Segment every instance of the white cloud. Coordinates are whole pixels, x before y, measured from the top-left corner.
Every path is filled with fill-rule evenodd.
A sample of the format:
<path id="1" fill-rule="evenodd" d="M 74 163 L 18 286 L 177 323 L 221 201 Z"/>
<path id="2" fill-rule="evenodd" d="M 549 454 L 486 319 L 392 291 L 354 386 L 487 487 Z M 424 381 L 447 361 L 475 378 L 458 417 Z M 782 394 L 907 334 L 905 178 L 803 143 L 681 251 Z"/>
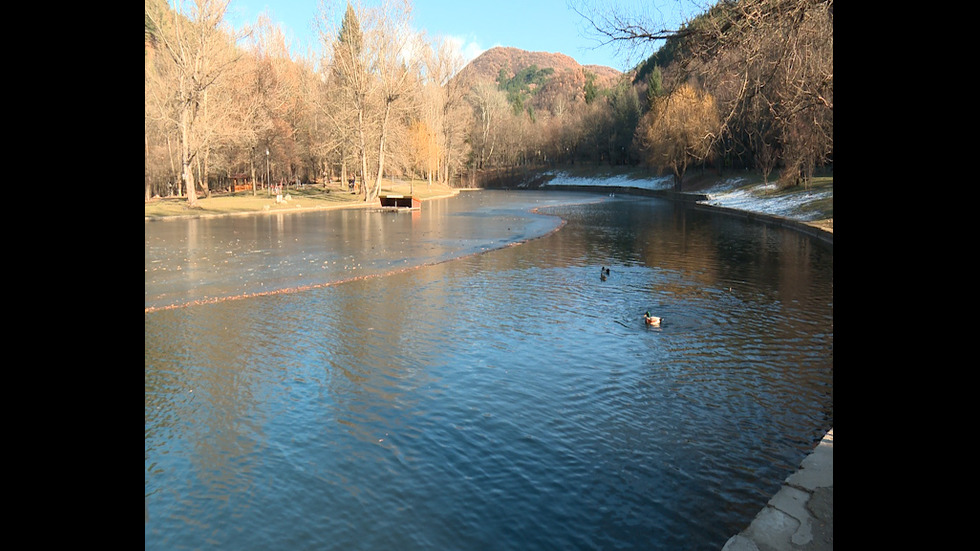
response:
<path id="1" fill-rule="evenodd" d="M 474 42 L 468 42 L 462 49 L 463 55 L 467 62 L 471 61 L 477 57 L 485 51 L 480 45 Z"/>
<path id="2" fill-rule="evenodd" d="M 468 63 L 484 52 L 486 48 L 481 47 L 478 43 L 466 37 L 454 36 L 450 36 L 445 39 L 452 43 L 455 49 L 460 52 L 465 62 Z"/>

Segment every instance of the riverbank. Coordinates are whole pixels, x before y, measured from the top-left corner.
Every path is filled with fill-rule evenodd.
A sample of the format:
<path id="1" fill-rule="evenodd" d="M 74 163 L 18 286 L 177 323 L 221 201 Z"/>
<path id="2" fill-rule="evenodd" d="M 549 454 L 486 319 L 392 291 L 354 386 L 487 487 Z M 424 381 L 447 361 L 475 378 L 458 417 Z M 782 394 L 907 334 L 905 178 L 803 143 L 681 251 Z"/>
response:
<path id="1" fill-rule="evenodd" d="M 364 201 L 362 195 L 354 194 L 335 185 L 327 186 L 295 186 L 285 189 L 279 198 L 265 190 L 258 190 L 254 195 L 249 191 L 233 193 L 213 193 L 211 197 L 200 197 L 194 207 L 188 206 L 186 197 L 157 197 L 145 202 L 145 220 L 251 214 L 295 212 L 352 208 L 378 208 L 378 201 Z M 460 190 L 441 184 L 418 181 L 412 182 L 391 181 L 382 187 L 381 194 L 413 195 L 423 200 L 450 197 L 458 194 Z"/>
<path id="2" fill-rule="evenodd" d="M 748 215 L 764 215 L 788 220 L 833 234 L 833 174 L 817 176 L 807 188 L 795 187 L 780 189 L 773 183 L 764 181 L 760 174 L 745 172 L 720 175 L 710 172 L 697 172 L 688 176 L 681 194 L 695 196 L 698 203 Z M 208 198 L 199 198 L 195 207 L 189 207 L 185 197 L 155 198 L 145 202 L 145 220 L 244 214 L 294 212 L 348 208 L 374 208 L 379 206 L 377 201 L 364 202 L 363 197 L 334 185 L 326 186 L 289 187 L 279 199 L 264 189 L 257 192 L 217 193 Z M 579 169 L 572 171 L 549 171 L 535 175 L 535 188 L 557 185 L 605 188 L 625 188 L 649 191 L 672 190 L 671 177 L 652 174 L 645 169 Z M 382 194 L 414 195 L 423 201 L 454 196 L 462 190 L 441 184 L 422 181 L 388 181 L 382 188 Z"/>
<path id="3" fill-rule="evenodd" d="M 757 515 L 746 529 L 730 538 L 721 551 L 833 551 L 833 429 L 831 428 L 800 465 L 797 471 L 785 479 L 780 489 Z"/>
<path id="4" fill-rule="evenodd" d="M 536 175 L 527 187 L 603 188 L 612 190 L 617 188 L 624 193 L 634 190 L 638 193 L 690 200 L 702 205 L 715 207 L 734 213 L 740 212 L 747 216 L 759 215 L 771 219 L 781 219 L 833 234 L 833 172 L 817 175 L 807 187 L 797 186 L 781 188 L 775 183 L 766 181 L 761 174 L 745 171 L 731 171 L 721 174 L 711 171 L 694 171 L 686 177 L 681 191 L 675 191 L 672 175 L 657 175 L 643 168 L 619 169 L 585 169 L 549 171 Z"/>

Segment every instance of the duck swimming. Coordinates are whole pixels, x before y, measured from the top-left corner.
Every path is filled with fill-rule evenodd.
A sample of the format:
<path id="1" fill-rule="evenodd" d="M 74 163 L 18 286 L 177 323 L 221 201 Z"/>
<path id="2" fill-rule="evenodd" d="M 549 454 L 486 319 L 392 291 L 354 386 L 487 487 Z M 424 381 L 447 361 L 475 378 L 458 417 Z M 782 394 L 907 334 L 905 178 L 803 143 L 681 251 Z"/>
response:
<path id="1" fill-rule="evenodd" d="M 606 280 L 609 273 L 609 272 L 608 268 L 602 267 L 601 266 L 600 275 L 600 280 L 604 281 Z"/>
<path id="2" fill-rule="evenodd" d="M 656 327 L 660 327 L 661 324 L 663 320 L 663 317 L 651 316 L 648 310 L 644 315 L 645 324 L 651 326 Z"/>

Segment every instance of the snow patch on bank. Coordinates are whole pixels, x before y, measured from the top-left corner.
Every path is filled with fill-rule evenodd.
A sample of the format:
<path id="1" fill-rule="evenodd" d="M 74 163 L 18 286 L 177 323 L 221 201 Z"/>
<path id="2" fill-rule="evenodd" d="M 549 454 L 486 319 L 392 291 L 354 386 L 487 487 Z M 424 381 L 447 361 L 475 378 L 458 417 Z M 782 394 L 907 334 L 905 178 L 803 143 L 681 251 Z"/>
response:
<path id="1" fill-rule="evenodd" d="M 571 176 L 563 172 L 556 172 L 553 179 L 545 185 L 562 185 L 608 187 L 631 187 L 641 189 L 668 190 L 672 188 L 672 176 L 655 177 L 639 179 L 625 175 L 617 175 L 590 177 Z"/>
<path id="2" fill-rule="evenodd" d="M 779 190 L 775 184 L 762 184 L 750 187 L 740 187 L 739 179 L 733 179 L 724 182 L 705 191 L 709 199 L 701 203 L 751 212 L 785 217 L 804 221 L 818 219 L 819 213 L 813 212 L 800 212 L 806 205 L 811 202 L 832 198 L 832 191 L 802 191 L 790 194 L 774 195 Z"/>
<path id="3" fill-rule="evenodd" d="M 778 194 L 778 187 L 773 183 L 746 187 L 746 178 L 734 177 L 726 180 L 706 190 L 700 192 L 708 197 L 704 204 L 806 221 L 819 218 L 819 213 L 802 211 L 808 203 L 833 197 L 833 191 L 804 191 L 788 194 Z M 572 176 L 562 172 L 555 172 L 551 181 L 546 185 L 565 185 L 601 187 L 627 187 L 652 190 L 673 190 L 673 179 L 671 175 L 645 178 L 640 178 L 624 175 L 599 176 L 593 177 Z"/>

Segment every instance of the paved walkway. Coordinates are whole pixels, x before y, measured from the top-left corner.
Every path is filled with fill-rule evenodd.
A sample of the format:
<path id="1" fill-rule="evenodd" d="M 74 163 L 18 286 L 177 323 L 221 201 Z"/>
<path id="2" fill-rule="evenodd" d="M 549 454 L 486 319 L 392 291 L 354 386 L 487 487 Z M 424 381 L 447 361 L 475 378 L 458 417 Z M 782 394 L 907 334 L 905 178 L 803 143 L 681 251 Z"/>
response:
<path id="1" fill-rule="evenodd" d="M 802 462 L 799 470 L 785 480 L 782 487 L 744 531 L 728 540 L 722 551 L 829 551 L 833 549 L 833 429 L 831 429 L 816 447 Z"/>

